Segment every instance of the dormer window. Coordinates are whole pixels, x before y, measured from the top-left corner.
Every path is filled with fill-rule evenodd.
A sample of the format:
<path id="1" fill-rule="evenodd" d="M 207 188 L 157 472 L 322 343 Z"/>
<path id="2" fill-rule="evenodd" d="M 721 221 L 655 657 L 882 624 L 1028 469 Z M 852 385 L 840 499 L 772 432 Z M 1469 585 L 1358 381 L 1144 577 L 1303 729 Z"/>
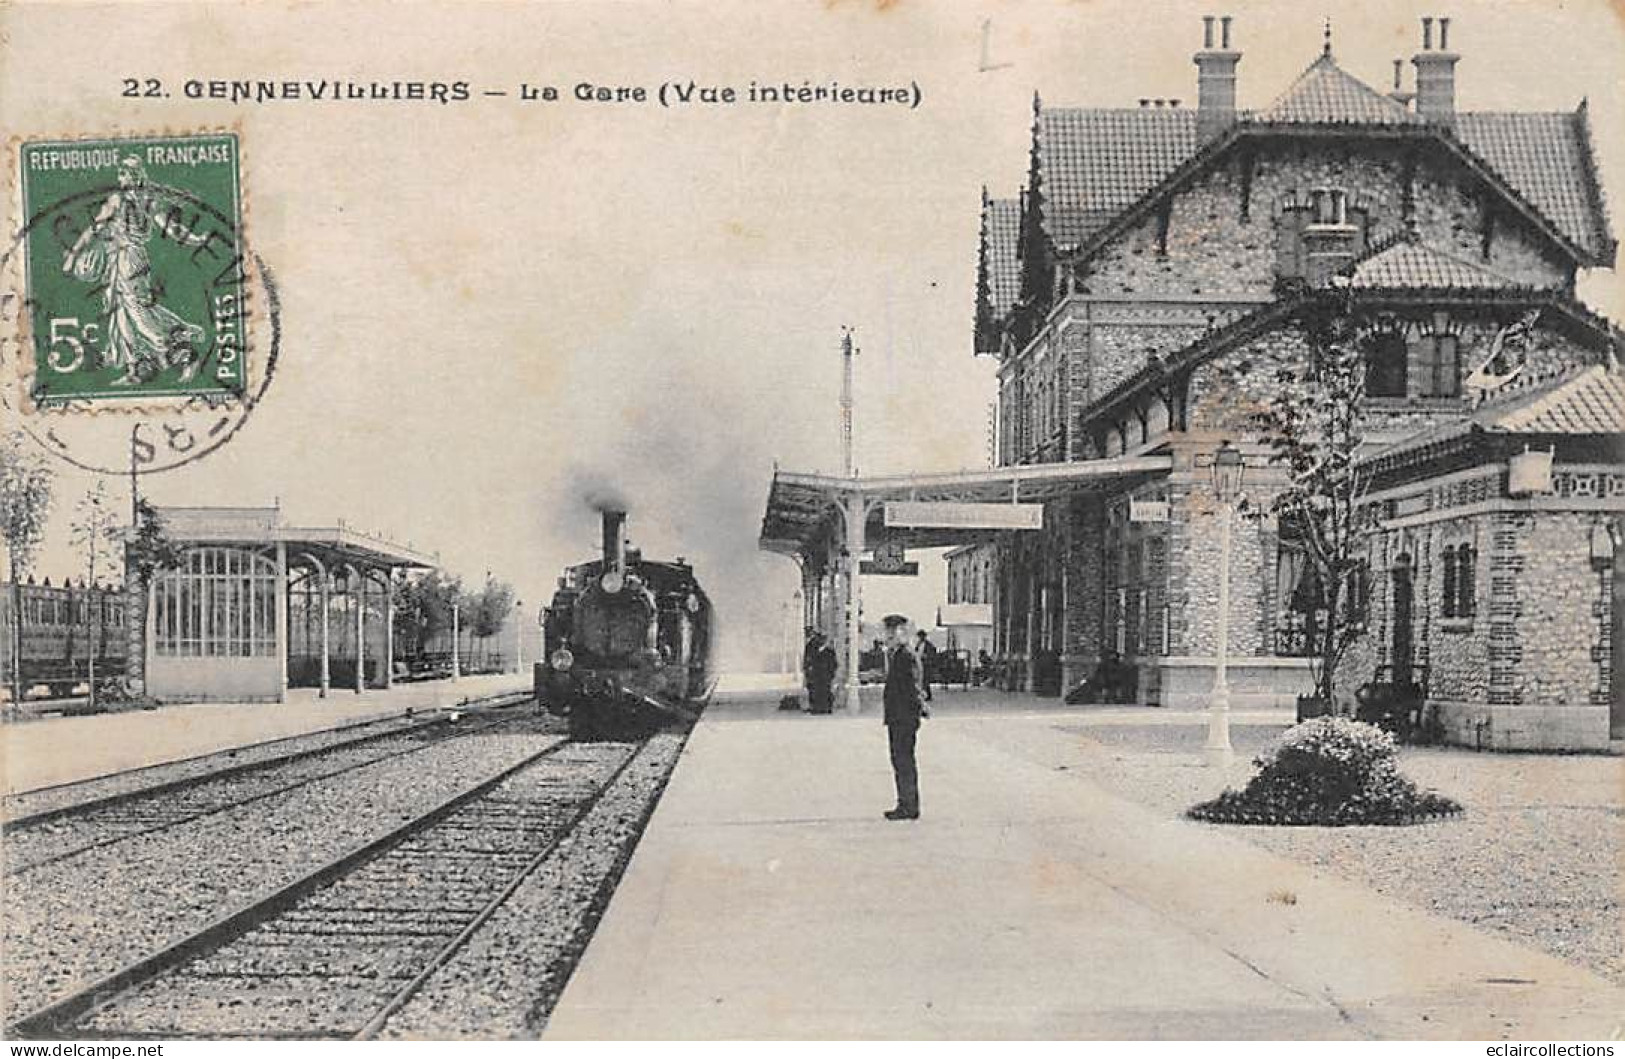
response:
<path id="1" fill-rule="evenodd" d="M 1461 377 L 1458 340 L 1456 335 L 1445 332 L 1439 332 L 1429 337 L 1422 347 L 1424 383 L 1427 392 L 1430 396 L 1443 397 L 1459 396 L 1461 389 Z"/>
<path id="2" fill-rule="evenodd" d="M 1402 333 L 1386 330 L 1373 336 L 1366 343 L 1365 390 L 1367 397 L 1405 397 L 1407 393 L 1407 345 Z"/>
<path id="3" fill-rule="evenodd" d="M 1349 228 L 1347 193 L 1342 189 L 1334 188 L 1316 188 L 1311 193 L 1311 214 L 1308 226 L 1312 229 L 1319 228 Z"/>

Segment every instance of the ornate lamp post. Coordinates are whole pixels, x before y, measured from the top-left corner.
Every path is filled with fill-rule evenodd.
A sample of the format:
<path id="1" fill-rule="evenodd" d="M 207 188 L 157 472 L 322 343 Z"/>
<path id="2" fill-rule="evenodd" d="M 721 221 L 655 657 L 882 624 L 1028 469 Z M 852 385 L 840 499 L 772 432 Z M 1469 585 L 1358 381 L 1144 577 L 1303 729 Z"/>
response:
<path id="1" fill-rule="evenodd" d="M 1217 767 L 1227 766 L 1233 757 L 1229 731 L 1229 689 L 1227 679 L 1227 662 L 1230 615 L 1230 592 L 1231 526 L 1236 502 L 1241 492 L 1245 468 L 1241 451 L 1226 440 L 1213 456 L 1211 470 L 1213 485 L 1221 510 L 1221 529 L 1218 603 L 1219 615 L 1215 675 L 1208 713 L 1208 731 L 1204 754 L 1207 765 Z"/>

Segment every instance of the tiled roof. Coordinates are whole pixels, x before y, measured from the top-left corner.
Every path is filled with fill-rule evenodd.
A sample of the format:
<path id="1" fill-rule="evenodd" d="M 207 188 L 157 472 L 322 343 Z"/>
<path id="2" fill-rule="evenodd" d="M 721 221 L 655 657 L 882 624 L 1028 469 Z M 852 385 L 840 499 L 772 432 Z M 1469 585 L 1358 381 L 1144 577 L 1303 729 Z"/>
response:
<path id="1" fill-rule="evenodd" d="M 1270 123 L 1293 123 L 1378 125 L 1419 124 L 1425 119 L 1376 91 L 1341 69 L 1329 53 L 1325 53 L 1309 66 L 1292 86 L 1264 110 L 1252 116 L 1251 120 Z"/>
<path id="2" fill-rule="evenodd" d="M 1527 434 L 1616 434 L 1625 432 L 1625 375 L 1604 365 L 1593 365 L 1578 372 L 1514 398 L 1497 406 L 1485 406 L 1473 418 L 1483 429 L 1494 432 Z"/>
<path id="3" fill-rule="evenodd" d="M 1037 139 L 1042 218 L 1047 235 L 1060 248 L 1076 247 L 1084 238 L 1155 185 L 1197 149 L 1196 116 L 1194 109 L 1149 107 L 1120 109 L 1044 109 L 1039 112 Z"/>
<path id="4" fill-rule="evenodd" d="M 995 316 L 1004 316 L 1019 297 L 1021 278 L 1018 250 L 1021 210 L 1020 199 L 987 199 L 984 204 L 982 223 L 982 267 L 987 280 L 991 308 Z"/>
<path id="5" fill-rule="evenodd" d="M 1271 106 L 1260 112 L 1238 114 L 1237 128 L 1263 132 L 1273 125 L 1403 126 L 1421 132 L 1430 126 L 1478 160 L 1595 264 L 1612 265 L 1613 244 L 1595 166 L 1584 106 L 1575 113 L 1457 113 L 1449 126 L 1436 125 L 1348 74 L 1328 55 L 1322 55 Z M 1200 149 L 1196 108 L 1143 107 L 1139 108 L 1042 108 L 1038 114 L 1036 140 L 1041 221 L 1052 243 L 1063 251 L 1073 250 L 1163 182 Z"/>
<path id="6" fill-rule="evenodd" d="M 1597 254 L 1605 254 L 1610 240 L 1583 109 L 1573 113 L 1457 113 L 1453 128 L 1460 141 L 1506 180 L 1521 195 L 1578 246 Z"/>
<path id="7" fill-rule="evenodd" d="M 1362 462 L 1382 467 L 1400 465 L 1418 451 L 1442 444 L 1456 444 L 1476 433 L 1507 435 L 1616 436 L 1625 430 L 1625 377 L 1617 366 L 1597 364 L 1566 373 L 1560 377 L 1512 389 L 1463 418 L 1423 430 L 1400 439 L 1365 458 Z"/>
<path id="8" fill-rule="evenodd" d="M 1350 286 L 1359 289 L 1403 289 L 1407 288 L 1469 290 L 1486 290 L 1510 288 L 1516 285 L 1513 281 L 1478 265 L 1461 259 L 1441 250 L 1406 239 L 1377 251 L 1356 264 L 1350 276 Z"/>

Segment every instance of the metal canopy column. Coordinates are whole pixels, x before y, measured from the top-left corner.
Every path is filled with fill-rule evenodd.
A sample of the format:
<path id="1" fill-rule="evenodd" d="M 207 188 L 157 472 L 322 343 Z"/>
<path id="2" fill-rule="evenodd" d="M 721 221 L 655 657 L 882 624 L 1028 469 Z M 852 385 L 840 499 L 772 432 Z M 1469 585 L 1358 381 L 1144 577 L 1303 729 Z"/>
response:
<path id="1" fill-rule="evenodd" d="M 454 603 L 452 607 L 452 635 L 451 680 L 458 680 L 461 675 L 461 666 L 459 642 L 460 638 L 460 607 Z"/>
<path id="2" fill-rule="evenodd" d="M 865 549 L 866 519 L 866 505 L 861 491 L 854 489 L 846 496 L 843 510 L 846 526 L 846 553 L 845 618 L 846 654 L 845 709 L 854 714 L 861 712 L 860 677 L 860 611 L 861 603 L 860 572 L 861 556 Z"/>
<path id="3" fill-rule="evenodd" d="M 277 577 L 274 603 L 275 607 L 275 641 L 279 659 L 278 702 L 285 702 L 289 685 L 288 666 L 289 640 L 288 617 L 288 579 L 287 548 L 285 542 L 277 541 L 276 554 Z"/>
<path id="4" fill-rule="evenodd" d="M 354 690 L 358 695 L 365 691 L 365 654 L 364 647 L 366 579 L 360 570 L 352 564 L 348 567 L 350 580 L 354 587 L 352 596 L 355 618 L 354 622 L 355 642 L 355 669 Z"/>
<path id="5" fill-rule="evenodd" d="M 393 590 L 395 582 L 395 569 L 392 565 L 384 570 L 384 649 L 382 685 L 385 690 L 393 688 L 393 623 L 394 617 Z"/>
<path id="6" fill-rule="evenodd" d="M 325 698 L 330 688 L 330 663 L 329 659 L 330 645 L 330 587 L 327 567 L 314 554 L 304 553 L 302 557 L 312 565 L 319 580 L 319 597 L 321 644 L 319 659 L 319 697 Z"/>

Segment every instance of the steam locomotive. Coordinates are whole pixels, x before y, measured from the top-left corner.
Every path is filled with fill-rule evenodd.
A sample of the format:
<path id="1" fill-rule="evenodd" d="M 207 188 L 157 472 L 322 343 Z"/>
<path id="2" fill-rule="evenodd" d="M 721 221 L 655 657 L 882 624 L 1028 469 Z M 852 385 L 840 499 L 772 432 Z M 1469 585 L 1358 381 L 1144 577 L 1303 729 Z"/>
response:
<path id="1" fill-rule="evenodd" d="M 547 659 L 535 668 L 536 697 L 549 711 L 568 716 L 572 735 L 579 739 L 637 739 L 673 722 L 691 722 L 711 689 L 712 605 L 686 561 L 654 562 L 625 547 L 625 512 L 602 512 L 602 558 L 568 568 L 543 616 Z"/>
<path id="2" fill-rule="evenodd" d="M 74 586 L 67 583 L 54 587 L 47 581 L 44 585 L 0 583 L 0 682 L 9 687 L 14 673 L 14 608 L 17 596 L 21 597 L 21 639 L 20 674 L 25 696 L 30 686 L 45 685 L 52 697 L 63 697 L 89 678 L 89 657 L 95 647 L 97 680 L 123 675 L 128 651 L 124 593 L 120 588 Z"/>

